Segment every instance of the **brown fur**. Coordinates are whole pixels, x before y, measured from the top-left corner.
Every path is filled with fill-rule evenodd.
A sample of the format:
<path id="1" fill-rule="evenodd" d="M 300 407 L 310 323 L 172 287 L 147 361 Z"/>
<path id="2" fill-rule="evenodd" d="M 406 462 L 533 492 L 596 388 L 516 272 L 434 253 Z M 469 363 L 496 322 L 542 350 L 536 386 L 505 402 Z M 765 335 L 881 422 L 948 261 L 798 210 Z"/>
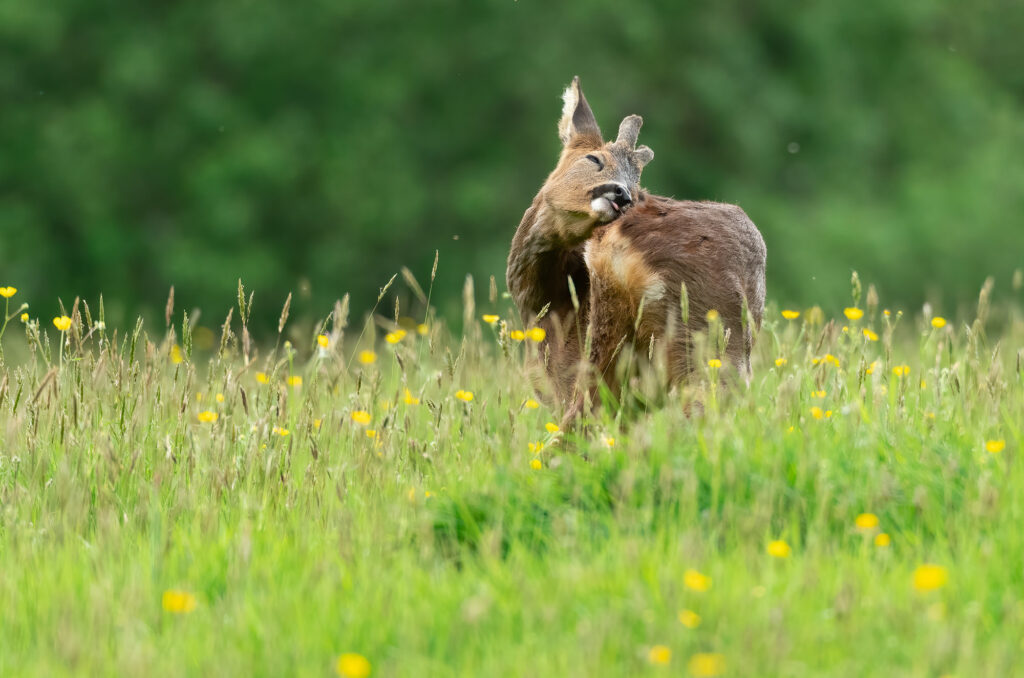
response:
<path id="1" fill-rule="evenodd" d="M 764 305 L 766 248 L 758 230 L 739 207 L 720 203 L 680 201 L 646 194 L 639 189 L 640 170 L 654 155 L 645 147 L 634 148 L 641 118 L 631 115 L 622 122 L 616 142 L 604 143 L 576 78 L 565 95 L 566 105 L 559 128 L 564 145 L 560 160 L 525 214 L 512 242 L 506 280 L 526 324 L 532 324 L 545 305 L 550 310 L 537 323 L 546 330 L 545 371 L 569 422 L 583 411 L 586 392 L 594 401 L 598 379 L 603 379 L 616 395 L 619 390 L 614 361 L 625 346 L 645 356 L 654 346 L 665 363 L 669 385 L 678 383 L 691 371 L 692 334 L 707 329 L 706 312 L 716 310 L 729 337 L 725 355 L 743 375 L 748 375 L 753 328 L 743 321 L 744 303 L 756 328 L 760 323 Z M 611 213 L 593 196 L 614 183 L 626 187 L 633 202 L 622 214 Z M 689 300 L 689 322 L 684 326 L 680 316 L 680 289 L 685 283 Z M 573 304 L 568 279 L 574 284 L 579 308 Z M 601 166 L 586 158 L 589 153 L 599 157 Z M 588 337 L 591 351 L 581 360 Z"/>

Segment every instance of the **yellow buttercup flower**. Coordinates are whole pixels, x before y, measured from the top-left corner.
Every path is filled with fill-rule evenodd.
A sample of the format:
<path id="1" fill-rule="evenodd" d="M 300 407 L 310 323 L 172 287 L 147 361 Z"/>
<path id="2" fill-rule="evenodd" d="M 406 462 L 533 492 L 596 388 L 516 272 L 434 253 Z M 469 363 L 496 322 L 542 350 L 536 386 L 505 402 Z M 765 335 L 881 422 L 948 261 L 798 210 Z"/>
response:
<path id="1" fill-rule="evenodd" d="M 874 537 L 874 542 L 875 546 L 881 548 L 890 546 L 891 542 L 891 538 L 889 534 L 885 533 L 880 533 Z"/>
<path id="2" fill-rule="evenodd" d="M 200 412 L 197 416 L 198 420 L 203 423 L 212 423 L 217 421 L 220 416 L 216 413 L 208 410 Z"/>
<path id="3" fill-rule="evenodd" d="M 775 360 L 775 364 L 777 367 L 781 367 L 786 365 L 788 361 L 786 358 L 784 358 L 780 357 Z"/>
<path id="4" fill-rule="evenodd" d="M 651 647 L 648 653 L 648 659 L 650 663 L 657 665 L 666 665 L 670 663 L 672 654 L 671 649 L 663 645 L 656 645 Z"/>
<path id="5" fill-rule="evenodd" d="M 937 317 L 932 318 L 931 323 L 932 327 L 937 328 L 935 329 L 940 329 L 946 326 L 947 322 L 945 318 L 939 316 L 935 316 Z"/>
<path id="6" fill-rule="evenodd" d="M 781 314 L 784 319 L 791 320 L 799 318 L 801 312 L 794 310 L 790 310 L 782 310 Z"/>
<path id="7" fill-rule="evenodd" d="M 816 390 L 818 391 L 813 391 L 811 395 L 816 398 L 824 398 L 827 396 L 827 392 L 823 390 Z"/>
<path id="8" fill-rule="evenodd" d="M 543 442 L 528 442 L 528 448 L 530 452 L 536 454 L 543 450 Z"/>
<path id="9" fill-rule="evenodd" d="M 906 365 L 901 365 L 899 366 L 895 366 L 892 371 L 895 376 L 900 377 L 908 376 L 910 373 L 910 367 Z"/>
<path id="10" fill-rule="evenodd" d="M 429 327 L 425 324 L 422 323 L 417 325 L 417 333 L 422 336 L 428 335 L 429 331 Z"/>
<path id="11" fill-rule="evenodd" d="M 1003 451 L 1006 447 L 1006 443 L 1004 439 L 1000 439 L 996 440 L 986 440 L 985 447 L 986 451 L 992 454 L 997 454 Z"/>
<path id="12" fill-rule="evenodd" d="M 520 342 L 524 341 L 526 337 L 526 333 L 521 330 L 513 330 L 509 332 L 509 338 L 515 341 Z"/>
<path id="13" fill-rule="evenodd" d="M 913 586 L 917 591 L 926 592 L 936 590 L 945 586 L 948 581 L 948 572 L 945 567 L 933 564 L 923 564 L 914 571 L 912 581 Z"/>
<path id="14" fill-rule="evenodd" d="M 272 433 L 280 436 L 285 437 L 289 435 L 290 431 L 285 428 L 277 426 L 273 426 Z"/>
<path id="15" fill-rule="evenodd" d="M 497 323 L 501 316 L 494 314 L 482 314 L 482 320 L 488 324 L 493 325 Z"/>
<path id="16" fill-rule="evenodd" d="M 556 433 L 560 431 L 560 427 L 556 424 L 552 422 L 547 422 L 545 425 L 545 429 L 550 433 Z"/>
<path id="17" fill-rule="evenodd" d="M 848 307 L 844 309 L 844 314 L 849 320 L 854 321 L 859 319 L 863 317 L 864 313 L 862 309 L 854 307 Z"/>
<path id="18" fill-rule="evenodd" d="M 317 335 L 317 342 L 319 346 L 323 348 L 327 348 L 329 344 L 329 336 L 322 334 Z"/>
<path id="19" fill-rule="evenodd" d="M 165 611 L 176 614 L 186 614 L 191 612 L 197 607 L 197 601 L 194 595 L 185 591 L 175 590 L 166 590 L 162 596 L 162 607 Z"/>
<path id="20" fill-rule="evenodd" d="M 721 368 L 722 364 L 721 359 L 709 359 L 708 362 L 708 366 L 713 369 Z"/>
<path id="21" fill-rule="evenodd" d="M 337 672 L 341 678 L 368 678 L 371 673 L 371 663 L 363 656 L 356 653 L 345 653 L 340 656 L 335 667 Z"/>
<path id="22" fill-rule="evenodd" d="M 604 440 L 606 446 L 610 448 L 615 446 L 617 440 L 613 437 L 606 437 Z"/>
<path id="23" fill-rule="evenodd" d="M 868 340 L 873 341 L 878 341 L 879 337 L 877 333 L 867 328 L 863 328 L 863 334 Z"/>
<path id="24" fill-rule="evenodd" d="M 361 364 L 367 365 L 372 364 L 376 361 L 377 357 L 376 353 L 371 350 L 362 350 L 358 355 L 358 359 Z"/>
<path id="25" fill-rule="evenodd" d="M 689 629 L 697 628 L 701 624 L 701 619 L 700 615 L 693 611 L 688 609 L 684 609 L 679 612 L 678 615 L 679 622 Z"/>
<path id="26" fill-rule="evenodd" d="M 224 395 L 221 393 L 216 393 L 215 398 L 216 402 L 221 403 L 223 403 L 225 399 Z"/>
<path id="27" fill-rule="evenodd" d="M 543 465 L 540 459 L 535 458 L 531 460 L 530 465 L 533 470 L 538 470 L 542 469 Z"/>
<path id="28" fill-rule="evenodd" d="M 840 362 L 837 357 L 831 354 L 826 354 L 823 360 L 827 363 L 833 364 L 836 368 L 840 366 Z"/>
<path id="29" fill-rule="evenodd" d="M 714 309 L 710 309 L 706 315 L 706 321 L 711 322 L 718 320 L 720 316 L 719 312 Z"/>
<path id="30" fill-rule="evenodd" d="M 784 540 L 773 540 L 767 545 L 766 550 L 769 555 L 773 557 L 782 559 L 787 558 L 791 555 L 791 548 Z"/>
<path id="31" fill-rule="evenodd" d="M 20 321 L 24 323 L 27 323 L 29 319 L 29 313 L 25 312 L 20 315 Z"/>
<path id="32" fill-rule="evenodd" d="M 389 333 L 385 336 L 385 340 L 390 344 L 396 344 L 400 342 L 407 334 L 405 330 L 400 329 Z"/>
<path id="33" fill-rule="evenodd" d="M 870 531 L 876 529 L 880 523 L 878 516 L 872 513 L 862 513 L 855 518 L 855 525 L 858 530 L 865 531 Z"/>
<path id="34" fill-rule="evenodd" d="M 370 423 L 372 418 L 369 412 L 361 410 L 357 410 L 352 412 L 351 417 L 354 422 L 360 425 L 366 426 Z"/>
<path id="35" fill-rule="evenodd" d="M 17 288 L 9 286 L 0 287 L 0 297 L 9 298 L 13 296 L 17 292 Z"/>
<path id="36" fill-rule="evenodd" d="M 176 364 L 180 364 L 183 360 L 183 355 L 181 349 L 178 345 L 175 344 L 171 346 L 170 353 L 170 358 L 172 363 Z"/>
<path id="37" fill-rule="evenodd" d="M 257 372 L 255 376 L 258 383 L 265 384 L 269 383 L 269 378 L 267 374 L 263 372 Z"/>
<path id="38" fill-rule="evenodd" d="M 712 584 L 712 578 L 694 569 L 689 569 L 684 572 L 683 581 L 685 587 L 697 592 L 705 592 L 711 588 Z"/>
<path id="39" fill-rule="evenodd" d="M 819 420 L 824 417 L 824 412 L 821 407 L 815 406 L 810 409 L 811 414 L 815 419 Z"/>
<path id="40" fill-rule="evenodd" d="M 377 431 L 373 429 L 366 429 L 365 433 L 367 437 L 372 439 L 376 438 L 377 434 Z"/>
<path id="41" fill-rule="evenodd" d="M 865 373 L 869 375 L 873 374 L 877 368 L 880 364 L 879 361 L 874 361 L 865 368 Z"/>
<path id="42" fill-rule="evenodd" d="M 539 408 L 539 402 L 533 399 L 527 399 L 524 403 L 524 407 L 531 409 L 535 409 Z"/>
<path id="43" fill-rule="evenodd" d="M 534 327 L 526 332 L 526 336 L 531 340 L 538 343 L 543 341 L 546 337 L 546 331 L 542 328 L 538 327 Z"/>
<path id="44" fill-rule="evenodd" d="M 474 398 L 473 392 L 459 389 L 455 394 L 455 397 L 467 403 L 471 402 Z"/>
<path id="45" fill-rule="evenodd" d="M 67 331 L 71 325 L 71 318 L 67 316 L 54 317 L 53 322 L 54 326 L 60 331 L 63 332 Z"/>
<path id="46" fill-rule="evenodd" d="M 314 428 L 318 430 L 321 428 L 322 424 L 322 419 L 317 418 L 313 420 L 312 424 Z"/>
<path id="47" fill-rule="evenodd" d="M 723 655 L 718 653 L 698 653 L 691 656 L 687 665 L 687 669 L 690 675 L 696 678 L 713 678 L 722 675 L 725 670 L 725 660 Z"/>
<path id="48" fill-rule="evenodd" d="M 420 399 L 414 396 L 407 387 L 404 394 L 404 400 L 406 404 L 411 405 L 417 405 L 420 403 Z"/>
<path id="49" fill-rule="evenodd" d="M 303 379 L 300 375 L 288 376 L 287 382 L 289 386 L 297 387 L 301 387 L 303 383 Z"/>

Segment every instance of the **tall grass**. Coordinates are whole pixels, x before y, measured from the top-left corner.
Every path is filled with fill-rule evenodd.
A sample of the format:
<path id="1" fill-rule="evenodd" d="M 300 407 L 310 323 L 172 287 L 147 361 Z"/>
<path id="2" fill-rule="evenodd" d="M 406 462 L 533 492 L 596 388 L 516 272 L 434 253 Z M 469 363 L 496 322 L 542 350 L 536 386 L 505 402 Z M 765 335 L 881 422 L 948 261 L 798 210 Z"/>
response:
<path id="1" fill-rule="evenodd" d="M 254 299 L 243 292 L 217 337 L 205 338 L 168 303 L 166 331 L 111 330 L 81 302 L 68 309 L 69 328 L 58 332 L 48 317 L 11 320 L 5 343 L 21 322 L 25 340 L 0 368 L 0 675 L 359 675 L 366 667 L 343 653 L 365 656 L 375 676 L 576 676 L 625 675 L 836 676 L 1012 676 L 1024 641 L 1024 474 L 1018 461 L 1024 418 L 1024 328 L 1017 289 L 996 306 L 985 288 L 975 317 L 936 319 L 934 312 L 887 311 L 855 282 L 851 311 L 833 318 L 813 308 L 790 320 L 771 307 L 757 341 L 752 384 L 720 386 L 705 354 L 691 383 L 646 410 L 635 401 L 598 410 L 582 435 L 547 428 L 560 414 L 532 401 L 526 360 L 541 345 L 517 334 L 516 313 L 494 293 L 477 309 L 471 285 L 464 292 L 468 324 L 460 337 L 431 315 L 415 320 L 374 318 L 352 328 L 343 302 L 322 322 L 290 330 L 287 309 L 274 336 L 251 336 L 246 321 Z"/>

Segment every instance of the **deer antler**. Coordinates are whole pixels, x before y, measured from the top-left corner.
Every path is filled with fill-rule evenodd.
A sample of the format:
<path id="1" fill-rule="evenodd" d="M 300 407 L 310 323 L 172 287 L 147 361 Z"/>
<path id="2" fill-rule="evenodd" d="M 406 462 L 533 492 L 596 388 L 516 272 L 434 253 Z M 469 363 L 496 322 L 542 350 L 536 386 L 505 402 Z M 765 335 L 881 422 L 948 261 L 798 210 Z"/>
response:
<path id="1" fill-rule="evenodd" d="M 637 115 L 630 115 L 623 119 L 620 125 L 616 142 L 618 144 L 624 144 L 631 150 L 635 149 L 639 131 L 643 123 L 643 119 Z"/>

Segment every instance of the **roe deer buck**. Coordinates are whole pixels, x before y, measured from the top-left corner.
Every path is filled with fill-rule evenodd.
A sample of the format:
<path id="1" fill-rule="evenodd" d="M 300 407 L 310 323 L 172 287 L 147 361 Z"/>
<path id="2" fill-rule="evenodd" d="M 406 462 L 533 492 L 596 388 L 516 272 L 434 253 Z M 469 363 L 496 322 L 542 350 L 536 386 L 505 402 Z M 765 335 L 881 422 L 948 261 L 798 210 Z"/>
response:
<path id="1" fill-rule="evenodd" d="M 641 170 L 655 155 L 647 146 L 635 146 L 642 119 L 634 114 L 623 119 L 615 142 L 605 143 L 576 77 L 563 94 L 564 106 L 558 129 L 563 146 L 558 163 L 526 211 L 512 241 L 507 268 L 507 285 L 526 325 L 536 322 L 547 331 L 543 347 L 545 370 L 569 424 L 584 411 L 586 397 L 596 400 L 598 380 L 603 379 L 616 397 L 620 389 L 613 364 L 622 346 L 630 346 L 642 356 L 655 347 L 665 363 L 669 385 L 679 383 L 691 369 L 691 335 L 707 328 L 706 312 L 717 310 L 727 336 L 725 354 L 742 375 L 749 378 L 749 362 L 754 326 L 759 326 L 764 308 L 766 247 L 758 230 L 740 207 L 723 203 L 683 201 L 648 194 L 639 187 Z M 681 291 L 684 283 L 688 294 L 689 318 L 685 324 L 681 317 Z M 582 356 L 589 342 L 589 356 Z"/>

